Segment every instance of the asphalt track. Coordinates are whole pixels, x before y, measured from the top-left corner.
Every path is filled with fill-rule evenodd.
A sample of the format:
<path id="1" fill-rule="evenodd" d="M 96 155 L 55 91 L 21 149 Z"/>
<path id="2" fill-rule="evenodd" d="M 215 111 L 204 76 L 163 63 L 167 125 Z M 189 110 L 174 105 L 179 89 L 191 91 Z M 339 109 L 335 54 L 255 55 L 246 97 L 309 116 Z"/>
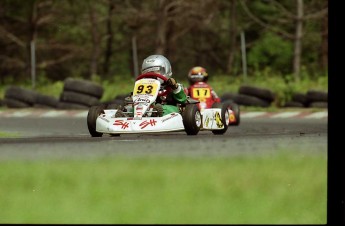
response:
<path id="1" fill-rule="evenodd" d="M 15 137 L 5 138 L 0 138 L 0 161 L 4 161 L 17 159 L 34 160 L 51 158 L 56 159 L 78 159 L 107 157 L 119 155 L 140 156 L 187 156 L 191 157 L 208 156 L 215 156 L 254 155 L 271 154 L 283 150 L 292 150 L 302 152 L 306 154 L 321 153 L 327 153 L 328 118 L 241 118 L 240 126 L 231 126 L 224 135 L 214 135 L 209 131 L 201 131 L 197 136 L 189 136 L 182 132 L 177 132 L 154 134 L 127 134 L 114 137 L 106 134 L 99 138 L 93 138 L 89 136 L 85 117 L 0 117 L 0 132 L 4 133 L 15 134 Z"/>

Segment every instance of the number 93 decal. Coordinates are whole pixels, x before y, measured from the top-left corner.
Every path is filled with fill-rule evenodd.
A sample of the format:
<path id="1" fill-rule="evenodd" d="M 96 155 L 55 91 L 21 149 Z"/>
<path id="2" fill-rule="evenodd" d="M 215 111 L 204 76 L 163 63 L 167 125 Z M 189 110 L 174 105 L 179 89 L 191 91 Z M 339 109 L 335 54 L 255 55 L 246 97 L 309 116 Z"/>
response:
<path id="1" fill-rule="evenodd" d="M 154 94 L 156 92 L 157 88 L 157 84 L 154 83 L 150 84 L 137 83 L 135 86 L 133 93 L 134 95 L 139 94 Z"/>

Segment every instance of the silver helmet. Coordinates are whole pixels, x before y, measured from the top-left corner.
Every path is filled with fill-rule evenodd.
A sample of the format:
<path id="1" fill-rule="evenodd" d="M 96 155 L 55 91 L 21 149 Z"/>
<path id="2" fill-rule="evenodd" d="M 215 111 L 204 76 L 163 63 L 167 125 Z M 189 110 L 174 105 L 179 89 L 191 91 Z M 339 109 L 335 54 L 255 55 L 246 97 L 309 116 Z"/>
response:
<path id="1" fill-rule="evenodd" d="M 150 72 L 153 72 L 158 73 L 168 78 L 170 78 L 172 74 L 171 64 L 170 63 L 168 59 L 162 55 L 151 55 L 144 59 L 141 70 L 142 74 Z"/>

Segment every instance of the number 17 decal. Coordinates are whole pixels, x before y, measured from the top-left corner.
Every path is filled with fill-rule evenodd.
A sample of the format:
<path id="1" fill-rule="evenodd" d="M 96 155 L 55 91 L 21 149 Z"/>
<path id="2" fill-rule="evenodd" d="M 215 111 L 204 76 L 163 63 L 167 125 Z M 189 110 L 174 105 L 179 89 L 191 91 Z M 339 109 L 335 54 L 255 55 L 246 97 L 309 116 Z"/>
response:
<path id="1" fill-rule="evenodd" d="M 210 89 L 208 88 L 194 88 L 193 91 L 193 97 L 196 98 L 209 98 L 210 96 Z"/>

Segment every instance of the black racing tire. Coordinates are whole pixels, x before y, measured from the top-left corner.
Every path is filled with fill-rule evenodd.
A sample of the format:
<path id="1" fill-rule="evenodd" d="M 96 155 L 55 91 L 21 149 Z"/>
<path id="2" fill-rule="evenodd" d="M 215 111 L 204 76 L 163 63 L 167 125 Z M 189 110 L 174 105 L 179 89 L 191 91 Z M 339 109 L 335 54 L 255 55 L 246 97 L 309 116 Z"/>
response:
<path id="1" fill-rule="evenodd" d="M 68 102 L 73 103 L 84 105 L 89 107 L 99 105 L 100 103 L 99 99 L 93 96 L 86 94 L 76 92 L 72 91 L 63 91 L 60 96 L 60 100 L 64 102 Z"/>
<path id="2" fill-rule="evenodd" d="M 90 107 L 88 112 L 87 119 L 87 124 L 89 132 L 92 137 L 102 137 L 103 133 L 97 132 L 96 129 L 96 121 L 98 117 L 100 114 L 104 114 L 104 110 L 103 106 L 93 106 L 91 107 Z"/>
<path id="3" fill-rule="evenodd" d="M 229 126 L 226 122 L 226 114 L 229 107 L 230 109 L 230 102 L 227 102 L 223 103 L 214 103 L 212 106 L 212 108 L 221 108 L 221 120 L 224 126 L 224 128 L 220 130 L 212 130 L 212 133 L 216 135 L 223 135 L 227 130 Z"/>
<path id="4" fill-rule="evenodd" d="M 238 104 L 231 100 L 228 100 L 223 102 L 224 105 L 224 103 L 229 104 L 230 108 L 234 113 L 236 120 L 236 122 L 232 124 L 229 125 L 232 126 L 238 126 L 240 123 L 240 106 Z"/>
<path id="5" fill-rule="evenodd" d="M 235 97 L 237 94 L 229 92 L 225 92 L 220 98 L 222 103 L 223 102 L 224 102 L 228 100 L 232 100 L 232 102 L 235 98 Z"/>
<path id="6" fill-rule="evenodd" d="M 66 91 L 72 91 L 87 94 L 98 98 L 99 99 L 102 97 L 104 90 L 102 86 L 98 84 L 91 81 L 79 79 L 70 78 L 66 78 L 64 82 L 64 86 L 63 90 Z"/>
<path id="7" fill-rule="evenodd" d="M 30 105 L 32 105 L 36 102 L 37 92 L 24 88 L 16 86 L 10 86 L 10 87 L 6 89 L 4 97 L 10 99 L 14 99 L 19 101 L 24 102 Z"/>
<path id="8" fill-rule="evenodd" d="M 306 93 L 307 99 L 309 101 L 308 105 L 309 104 L 312 102 L 328 102 L 328 93 L 323 91 L 314 90 L 310 90 Z"/>
<path id="9" fill-rule="evenodd" d="M 297 102 L 301 103 L 304 107 L 308 105 L 308 99 L 306 94 L 297 92 L 298 93 L 293 93 L 292 96 L 291 101 L 293 102 Z"/>
<path id="10" fill-rule="evenodd" d="M 36 103 L 35 101 L 34 107 L 37 106 L 48 106 L 54 108 L 56 108 L 59 102 L 60 101 L 56 98 L 52 96 L 42 94 L 38 93 L 36 99 Z"/>
<path id="11" fill-rule="evenodd" d="M 5 106 L 7 106 L 9 108 L 27 108 L 32 107 L 31 105 L 26 102 L 23 102 L 19 100 L 10 98 L 5 98 L 3 101 Z"/>
<path id="12" fill-rule="evenodd" d="M 54 107 L 42 104 L 34 104 L 33 107 L 37 109 L 56 109 Z"/>
<path id="13" fill-rule="evenodd" d="M 311 102 L 309 105 L 310 108 L 328 108 L 328 102 L 322 101 L 314 101 L 316 102 Z"/>
<path id="14" fill-rule="evenodd" d="M 183 124 L 187 135 L 197 135 L 202 125 L 202 120 L 200 111 L 197 105 L 195 104 L 187 104 L 183 112 L 182 111 Z"/>
<path id="15" fill-rule="evenodd" d="M 259 98 L 257 97 L 247 95 L 243 94 L 237 94 L 234 100 L 237 104 L 247 106 L 267 107 L 269 107 L 270 106 L 270 102 L 267 101 Z"/>
<path id="16" fill-rule="evenodd" d="M 271 103 L 275 98 L 274 94 L 271 90 L 263 88 L 256 87 L 252 86 L 244 85 L 239 88 L 239 94 L 243 94 L 256 97 L 267 101 Z"/>
<path id="17" fill-rule="evenodd" d="M 299 108 L 303 108 L 305 107 L 303 103 L 294 101 L 290 101 L 286 102 L 283 106 L 284 107 L 288 107 Z"/>

